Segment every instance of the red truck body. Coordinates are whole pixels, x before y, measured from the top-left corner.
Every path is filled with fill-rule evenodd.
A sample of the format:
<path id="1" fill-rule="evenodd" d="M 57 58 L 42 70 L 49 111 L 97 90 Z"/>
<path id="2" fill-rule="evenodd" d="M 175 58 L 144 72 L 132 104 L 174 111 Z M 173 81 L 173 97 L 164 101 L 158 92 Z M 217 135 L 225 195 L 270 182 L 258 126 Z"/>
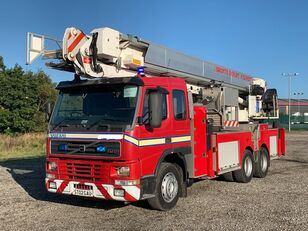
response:
<path id="1" fill-rule="evenodd" d="M 109 200 L 134 201 L 155 197 L 159 174 L 162 163 L 170 163 L 176 165 L 184 184 L 179 183 L 180 196 L 185 196 L 186 188 L 194 178 L 213 178 L 223 174 L 240 171 L 243 165 L 243 157 L 247 150 L 253 155 L 255 164 L 258 160 L 258 155 L 261 149 L 266 151 L 269 160 L 277 158 L 285 154 L 285 136 L 284 129 L 278 128 L 269 128 L 269 124 L 243 125 L 242 129 L 232 130 L 212 131 L 207 123 L 207 107 L 200 104 L 192 104 L 189 99 L 186 83 L 183 78 L 169 77 L 135 77 L 144 83 L 140 86 L 135 119 L 131 128 L 123 132 L 89 132 L 75 130 L 71 131 L 59 128 L 49 131 L 47 142 L 46 177 L 46 187 L 49 192 L 68 194 L 100 198 Z M 138 118 L 142 118 L 143 114 L 146 95 L 148 91 L 158 87 L 164 89 L 166 93 L 166 115 L 158 128 L 150 128 L 143 124 L 138 122 Z M 65 154 L 58 152 L 52 145 L 73 144 L 85 150 L 88 144 L 96 144 L 101 142 L 105 145 L 118 145 L 120 149 L 113 149 L 120 155 L 112 156 L 87 155 L 86 151 L 83 155 Z M 185 101 L 182 119 L 174 118 L 176 100 L 172 97 L 179 91 L 184 95 Z M 123 170 L 124 174 L 118 174 Z"/>

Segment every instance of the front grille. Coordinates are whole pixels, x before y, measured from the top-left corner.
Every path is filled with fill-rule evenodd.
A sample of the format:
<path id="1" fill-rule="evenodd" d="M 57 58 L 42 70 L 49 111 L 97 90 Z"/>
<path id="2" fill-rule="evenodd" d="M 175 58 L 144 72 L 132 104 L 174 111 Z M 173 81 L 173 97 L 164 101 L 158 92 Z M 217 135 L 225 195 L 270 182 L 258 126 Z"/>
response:
<path id="1" fill-rule="evenodd" d="M 86 162 L 84 163 L 80 161 L 78 162 L 73 161 L 69 161 L 64 164 L 65 171 L 64 178 L 69 179 L 67 180 L 86 181 L 96 182 L 97 181 L 104 182 L 108 181 L 109 175 L 109 164 L 104 162 L 92 163 Z"/>
<path id="2" fill-rule="evenodd" d="M 51 154 L 56 154 L 77 155 L 97 156 L 112 157 L 119 157 L 120 155 L 120 142 L 98 141 L 79 141 L 55 140 L 51 140 Z M 104 151 L 98 152 L 97 150 L 98 147 L 102 147 Z"/>

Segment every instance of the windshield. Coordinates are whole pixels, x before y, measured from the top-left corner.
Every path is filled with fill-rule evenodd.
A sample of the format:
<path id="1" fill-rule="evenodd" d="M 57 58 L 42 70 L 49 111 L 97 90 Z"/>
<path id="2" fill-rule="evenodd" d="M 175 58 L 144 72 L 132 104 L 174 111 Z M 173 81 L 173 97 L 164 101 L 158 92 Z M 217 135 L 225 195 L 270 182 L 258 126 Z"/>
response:
<path id="1" fill-rule="evenodd" d="M 138 93 L 138 87 L 133 85 L 108 85 L 101 87 L 90 88 L 84 89 L 66 89 L 60 92 L 50 123 L 50 130 L 75 130 L 110 131 L 116 131 L 120 132 L 123 131 L 132 125 L 135 113 Z"/>

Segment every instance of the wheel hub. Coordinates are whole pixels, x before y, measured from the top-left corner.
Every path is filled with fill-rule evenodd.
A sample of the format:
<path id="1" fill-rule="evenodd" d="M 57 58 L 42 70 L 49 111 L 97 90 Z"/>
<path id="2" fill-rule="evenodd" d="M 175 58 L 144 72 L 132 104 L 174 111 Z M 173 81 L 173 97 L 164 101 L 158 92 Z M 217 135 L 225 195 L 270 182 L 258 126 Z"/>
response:
<path id="1" fill-rule="evenodd" d="M 261 158 L 260 162 L 261 161 L 260 163 L 262 172 L 265 172 L 267 168 L 267 163 L 268 165 L 267 161 L 267 157 L 264 155 L 262 155 Z"/>
<path id="2" fill-rule="evenodd" d="M 248 178 L 252 173 L 252 160 L 250 158 L 246 158 L 244 162 L 244 168 L 245 174 Z"/>
<path id="3" fill-rule="evenodd" d="M 171 202 L 176 196 L 178 192 L 178 182 L 174 174 L 170 172 L 164 176 L 164 177 L 162 181 L 161 190 L 163 199 L 167 202 Z"/>

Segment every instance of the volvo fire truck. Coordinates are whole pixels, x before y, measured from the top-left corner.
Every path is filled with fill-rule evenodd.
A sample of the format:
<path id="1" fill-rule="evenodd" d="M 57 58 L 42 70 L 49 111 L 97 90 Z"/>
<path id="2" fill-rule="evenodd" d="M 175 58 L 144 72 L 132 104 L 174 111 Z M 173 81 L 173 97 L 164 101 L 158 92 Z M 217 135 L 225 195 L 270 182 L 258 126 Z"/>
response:
<path id="1" fill-rule="evenodd" d="M 179 198 L 187 196 L 187 187 L 192 185 L 195 179 L 210 179 L 221 176 L 230 181 L 249 183 L 253 177 L 266 177 L 271 160 L 285 155 L 285 131 L 274 123 L 270 125 L 266 121 L 270 119 L 278 119 L 277 90 L 268 87 L 265 80 L 215 64 L 192 57 L 131 35 L 108 28 L 95 29 L 88 35 L 76 28 L 66 28 L 62 42 L 39 34 L 27 33 L 27 64 L 40 56 L 51 61 L 45 65 L 56 70 L 73 72 L 74 80 L 60 82 L 57 87 L 59 94 L 49 122 L 46 150 L 46 187 L 48 192 L 130 202 L 146 199 L 151 207 L 158 210 L 169 210 L 175 206 Z M 46 50 L 45 45 L 47 40 L 51 40 L 59 44 L 59 49 Z"/>

